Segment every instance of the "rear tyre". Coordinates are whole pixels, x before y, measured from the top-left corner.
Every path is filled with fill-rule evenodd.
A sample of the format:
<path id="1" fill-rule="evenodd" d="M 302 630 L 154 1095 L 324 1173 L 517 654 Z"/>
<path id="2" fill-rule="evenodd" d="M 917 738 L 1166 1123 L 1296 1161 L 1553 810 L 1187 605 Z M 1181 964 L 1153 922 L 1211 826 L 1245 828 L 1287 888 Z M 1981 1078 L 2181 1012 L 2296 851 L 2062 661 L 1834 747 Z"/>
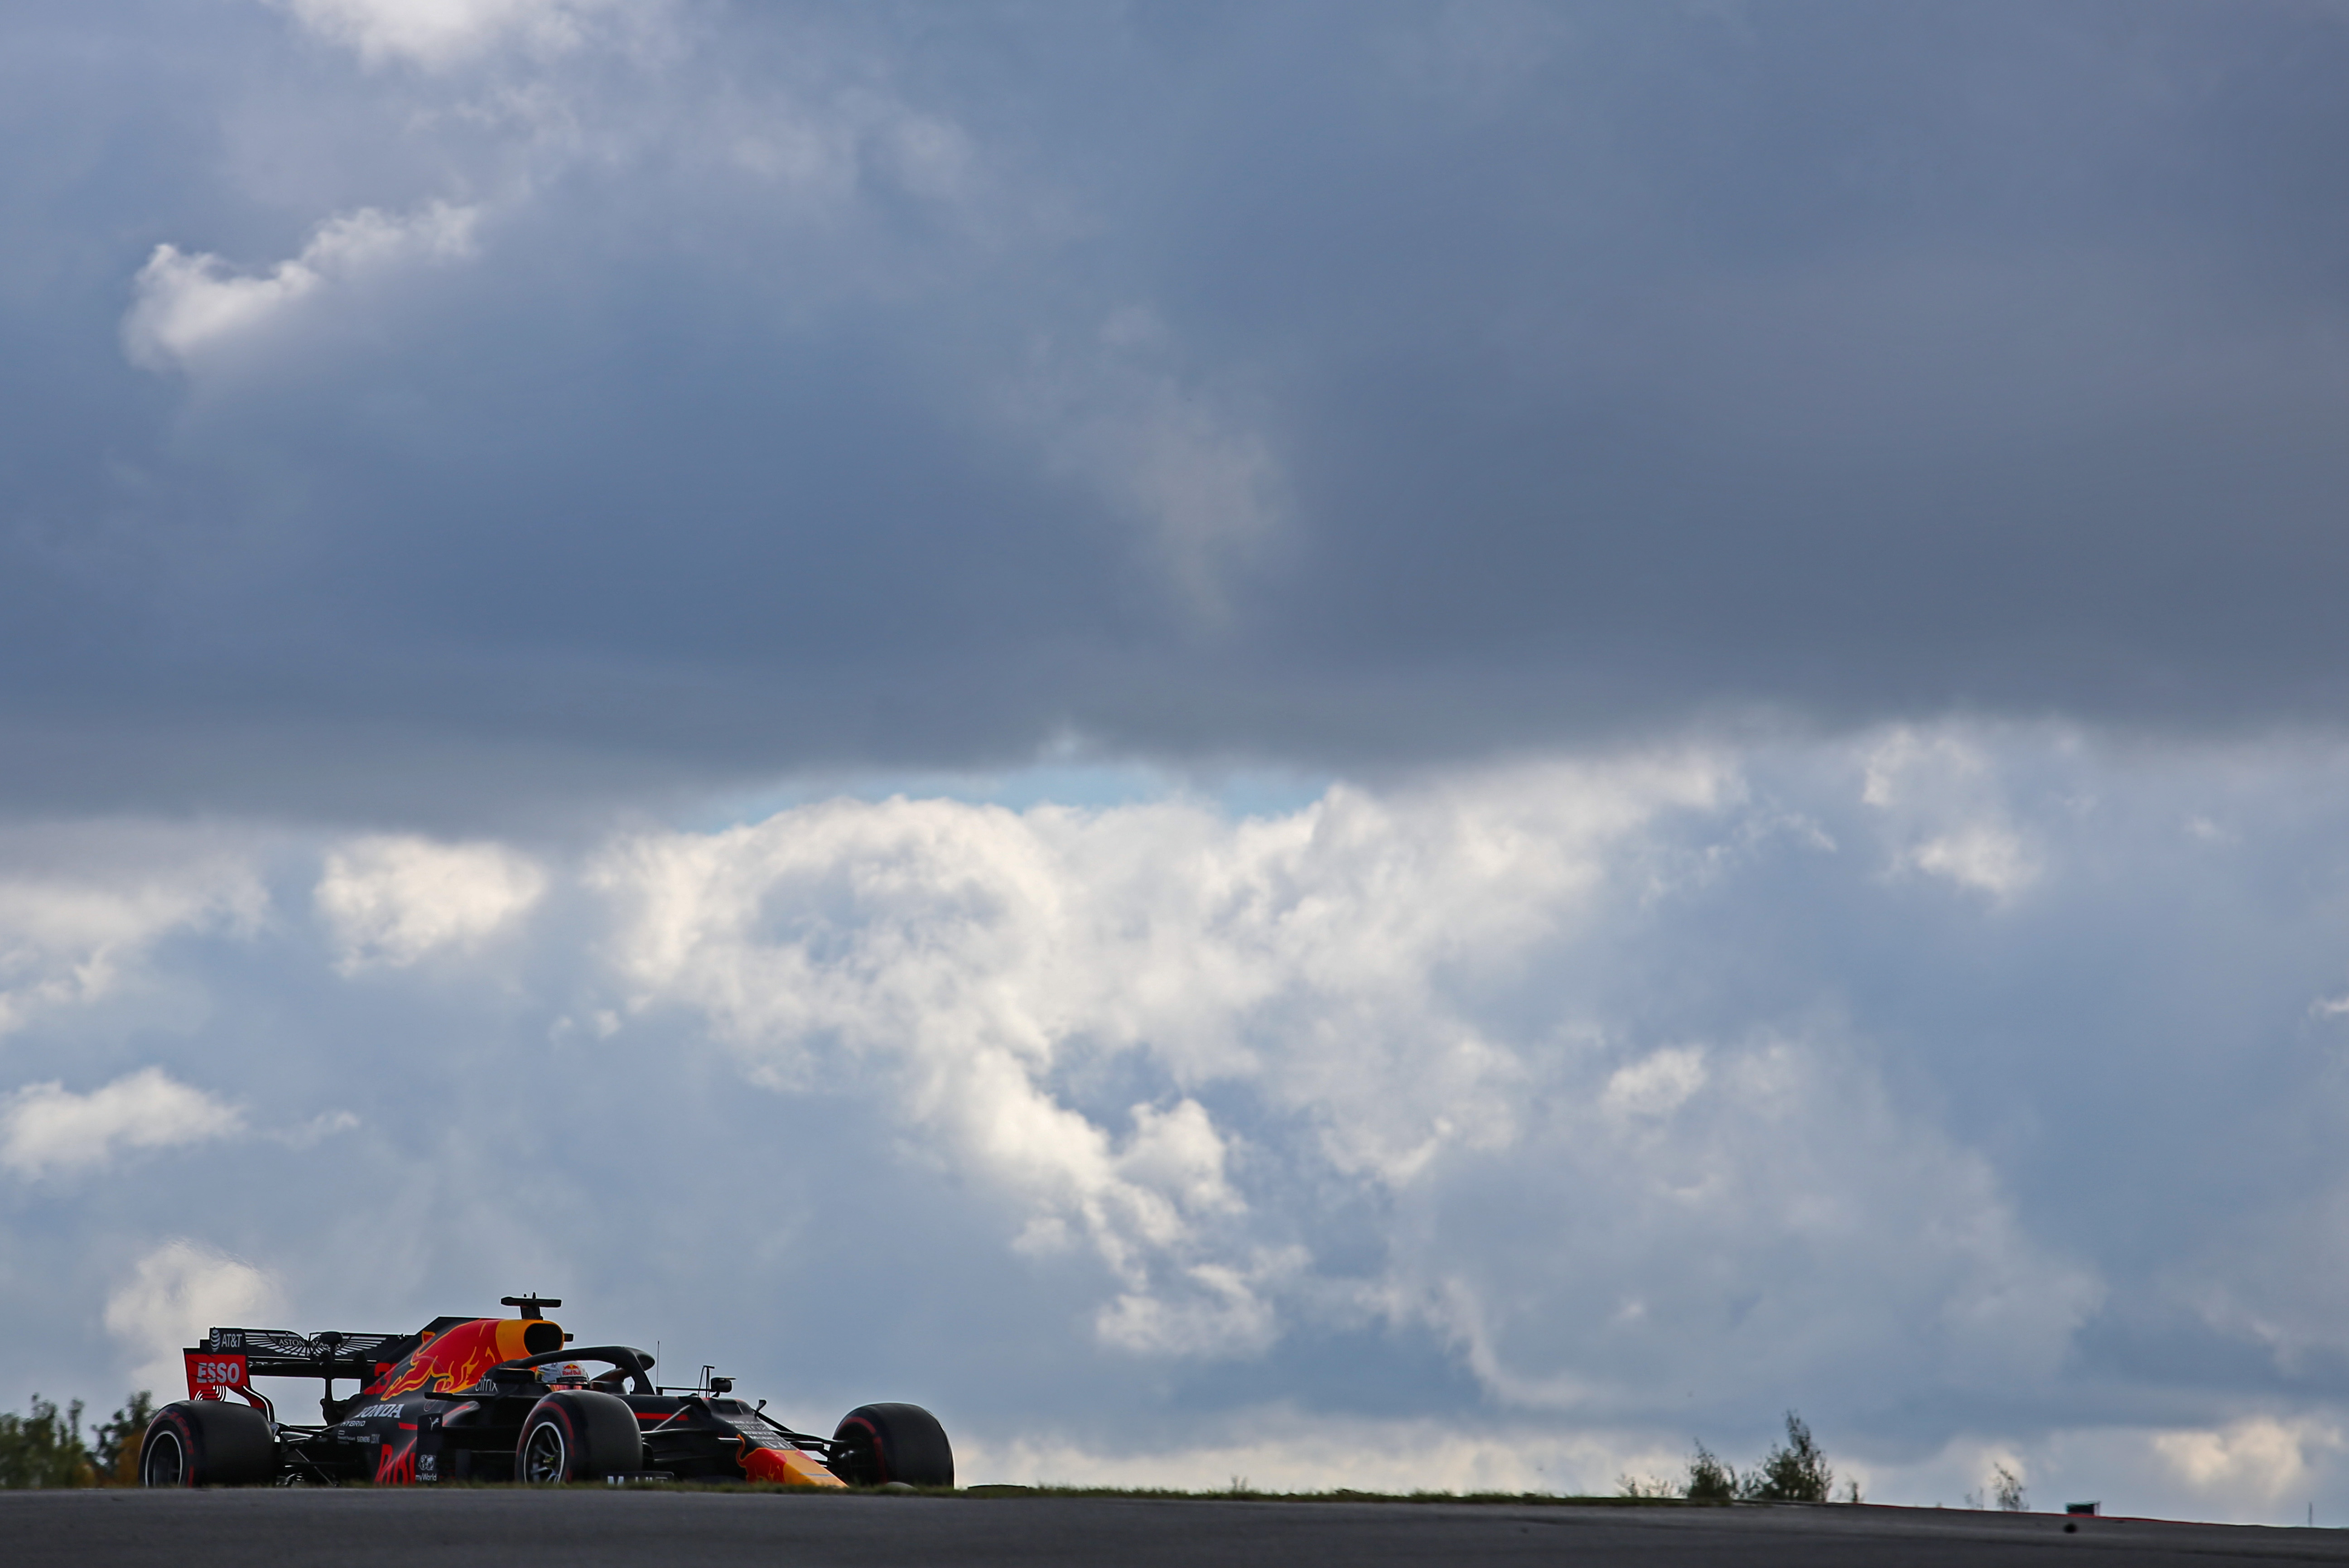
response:
<path id="1" fill-rule="evenodd" d="M 548 1394 L 533 1407 L 523 1426 L 516 1449 L 515 1479 L 527 1485 L 554 1485 L 640 1473 L 644 1468 L 643 1442 L 634 1410 L 618 1397 L 586 1389 L 565 1389 Z"/>
<path id="2" fill-rule="evenodd" d="M 166 1407 L 152 1419 L 142 1441 L 140 1467 L 140 1484 L 150 1487 L 234 1486 L 265 1484 L 274 1478 L 275 1444 L 268 1421 L 258 1409 L 221 1400 L 179 1401 Z"/>
<path id="3" fill-rule="evenodd" d="M 954 1462 L 950 1445 L 940 1423 L 926 1409 L 910 1404 L 886 1403 L 859 1407 L 843 1418 L 835 1431 L 836 1461 L 833 1468 L 850 1486 L 871 1487 L 897 1482 L 915 1487 L 951 1488 L 954 1484 Z"/>

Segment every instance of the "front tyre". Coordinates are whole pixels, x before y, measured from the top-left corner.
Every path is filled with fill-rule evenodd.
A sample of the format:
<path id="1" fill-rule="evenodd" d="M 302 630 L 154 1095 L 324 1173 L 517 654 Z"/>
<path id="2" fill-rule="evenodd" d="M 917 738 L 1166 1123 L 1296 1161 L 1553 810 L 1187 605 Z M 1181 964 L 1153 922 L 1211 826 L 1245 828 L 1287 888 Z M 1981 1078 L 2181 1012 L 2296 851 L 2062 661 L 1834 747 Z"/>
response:
<path id="1" fill-rule="evenodd" d="M 644 1468 L 643 1442 L 634 1410 L 621 1397 L 594 1390 L 565 1389 L 548 1394 L 533 1407 L 523 1428 L 516 1449 L 515 1479 L 527 1485 L 554 1485 L 639 1473 Z"/>
<path id="2" fill-rule="evenodd" d="M 264 1484 L 274 1479 L 276 1467 L 274 1439 L 267 1420 L 259 1410 L 239 1404 L 205 1400 L 175 1402 L 156 1414 L 142 1440 L 139 1474 L 142 1485 L 151 1487 L 233 1486 Z"/>
<path id="3" fill-rule="evenodd" d="M 895 1482 L 918 1487 L 951 1488 L 955 1484 L 952 1449 L 940 1423 L 926 1409 L 910 1404 L 886 1403 L 859 1407 L 843 1418 L 835 1431 L 835 1472 L 852 1486 L 868 1487 Z"/>

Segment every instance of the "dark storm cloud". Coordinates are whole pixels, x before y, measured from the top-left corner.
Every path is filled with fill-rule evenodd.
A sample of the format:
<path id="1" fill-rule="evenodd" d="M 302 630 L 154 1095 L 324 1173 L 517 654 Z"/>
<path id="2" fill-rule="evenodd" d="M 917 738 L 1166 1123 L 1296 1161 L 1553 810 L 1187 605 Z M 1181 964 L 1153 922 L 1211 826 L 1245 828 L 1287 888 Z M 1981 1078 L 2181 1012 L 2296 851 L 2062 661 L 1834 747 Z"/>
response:
<path id="1" fill-rule="evenodd" d="M 1171 758 L 1247 753 L 1309 766 L 1432 759 L 1759 710 L 1834 723 L 1965 707 L 2172 725 L 2338 720 L 2343 560 L 2342 79 L 2349 22 L 2329 7 L 2106 5 L 1553 7 L 903 8 L 866 18 L 716 5 L 580 10 L 569 44 L 525 30 L 409 55 L 262 6 L 16 9 L 6 49 L 0 379 L 0 686 L 17 803 L 276 803 L 415 815 L 459 801 L 823 764 L 953 765 L 1024 757 L 1058 734 Z M 227 326 L 190 310 L 280 290 Z"/>

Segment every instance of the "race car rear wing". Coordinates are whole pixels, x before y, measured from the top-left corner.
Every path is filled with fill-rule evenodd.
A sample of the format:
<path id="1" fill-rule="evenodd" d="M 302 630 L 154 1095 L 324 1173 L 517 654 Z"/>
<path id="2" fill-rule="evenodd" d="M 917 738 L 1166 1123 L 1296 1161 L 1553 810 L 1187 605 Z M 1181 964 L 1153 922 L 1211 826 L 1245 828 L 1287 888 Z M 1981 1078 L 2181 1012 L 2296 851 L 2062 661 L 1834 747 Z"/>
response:
<path id="1" fill-rule="evenodd" d="M 203 1343 L 184 1351 L 190 1398 L 219 1400 L 230 1392 L 274 1417 L 270 1401 L 251 1386 L 253 1378 L 267 1376 L 316 1377 L 325 1380 L 329 1402 L 335 1379 L 350 1378 L 364 1386 L 379 1377 L 420 1344 L 424 1334 L 376 1334 L 327 1332 L 307 1336 L 286 1330 L 215 1327 L 210 1330 Z"/>

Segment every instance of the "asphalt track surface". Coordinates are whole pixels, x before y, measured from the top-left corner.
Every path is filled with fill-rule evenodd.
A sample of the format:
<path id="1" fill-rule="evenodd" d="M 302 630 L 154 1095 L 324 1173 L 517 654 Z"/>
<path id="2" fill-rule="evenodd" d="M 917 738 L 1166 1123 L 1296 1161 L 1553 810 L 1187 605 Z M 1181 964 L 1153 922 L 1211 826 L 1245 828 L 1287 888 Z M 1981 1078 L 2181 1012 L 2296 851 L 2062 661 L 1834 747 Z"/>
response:
<path id="1" fill-rule="evenodd" d="M 474 1490 L 437 1491 L 352 1489 L 155 1492 L 127 1490 L 0 1493 L 0 1559 L 18 1568 L 137 1563 L 187 1568 L 316 1563 L 349 1568 L 429 1565 L 785 1564 L 809 1568 L 873 1564 L 1216 1564 L 1237 1568 L 1396 1564 L 1749 1565 L 1915 1564 L 1937 1568 L 2085 1562 L 2117 1567 L 2349 1562 L 2349 1531 L 2260 1528 L 2088 1518 L 2066 1534 L 2064 1517 L 1852 1506 L 1695 1508 L 1033 1498 L 803 1497 L 766 1492 Z"/>

